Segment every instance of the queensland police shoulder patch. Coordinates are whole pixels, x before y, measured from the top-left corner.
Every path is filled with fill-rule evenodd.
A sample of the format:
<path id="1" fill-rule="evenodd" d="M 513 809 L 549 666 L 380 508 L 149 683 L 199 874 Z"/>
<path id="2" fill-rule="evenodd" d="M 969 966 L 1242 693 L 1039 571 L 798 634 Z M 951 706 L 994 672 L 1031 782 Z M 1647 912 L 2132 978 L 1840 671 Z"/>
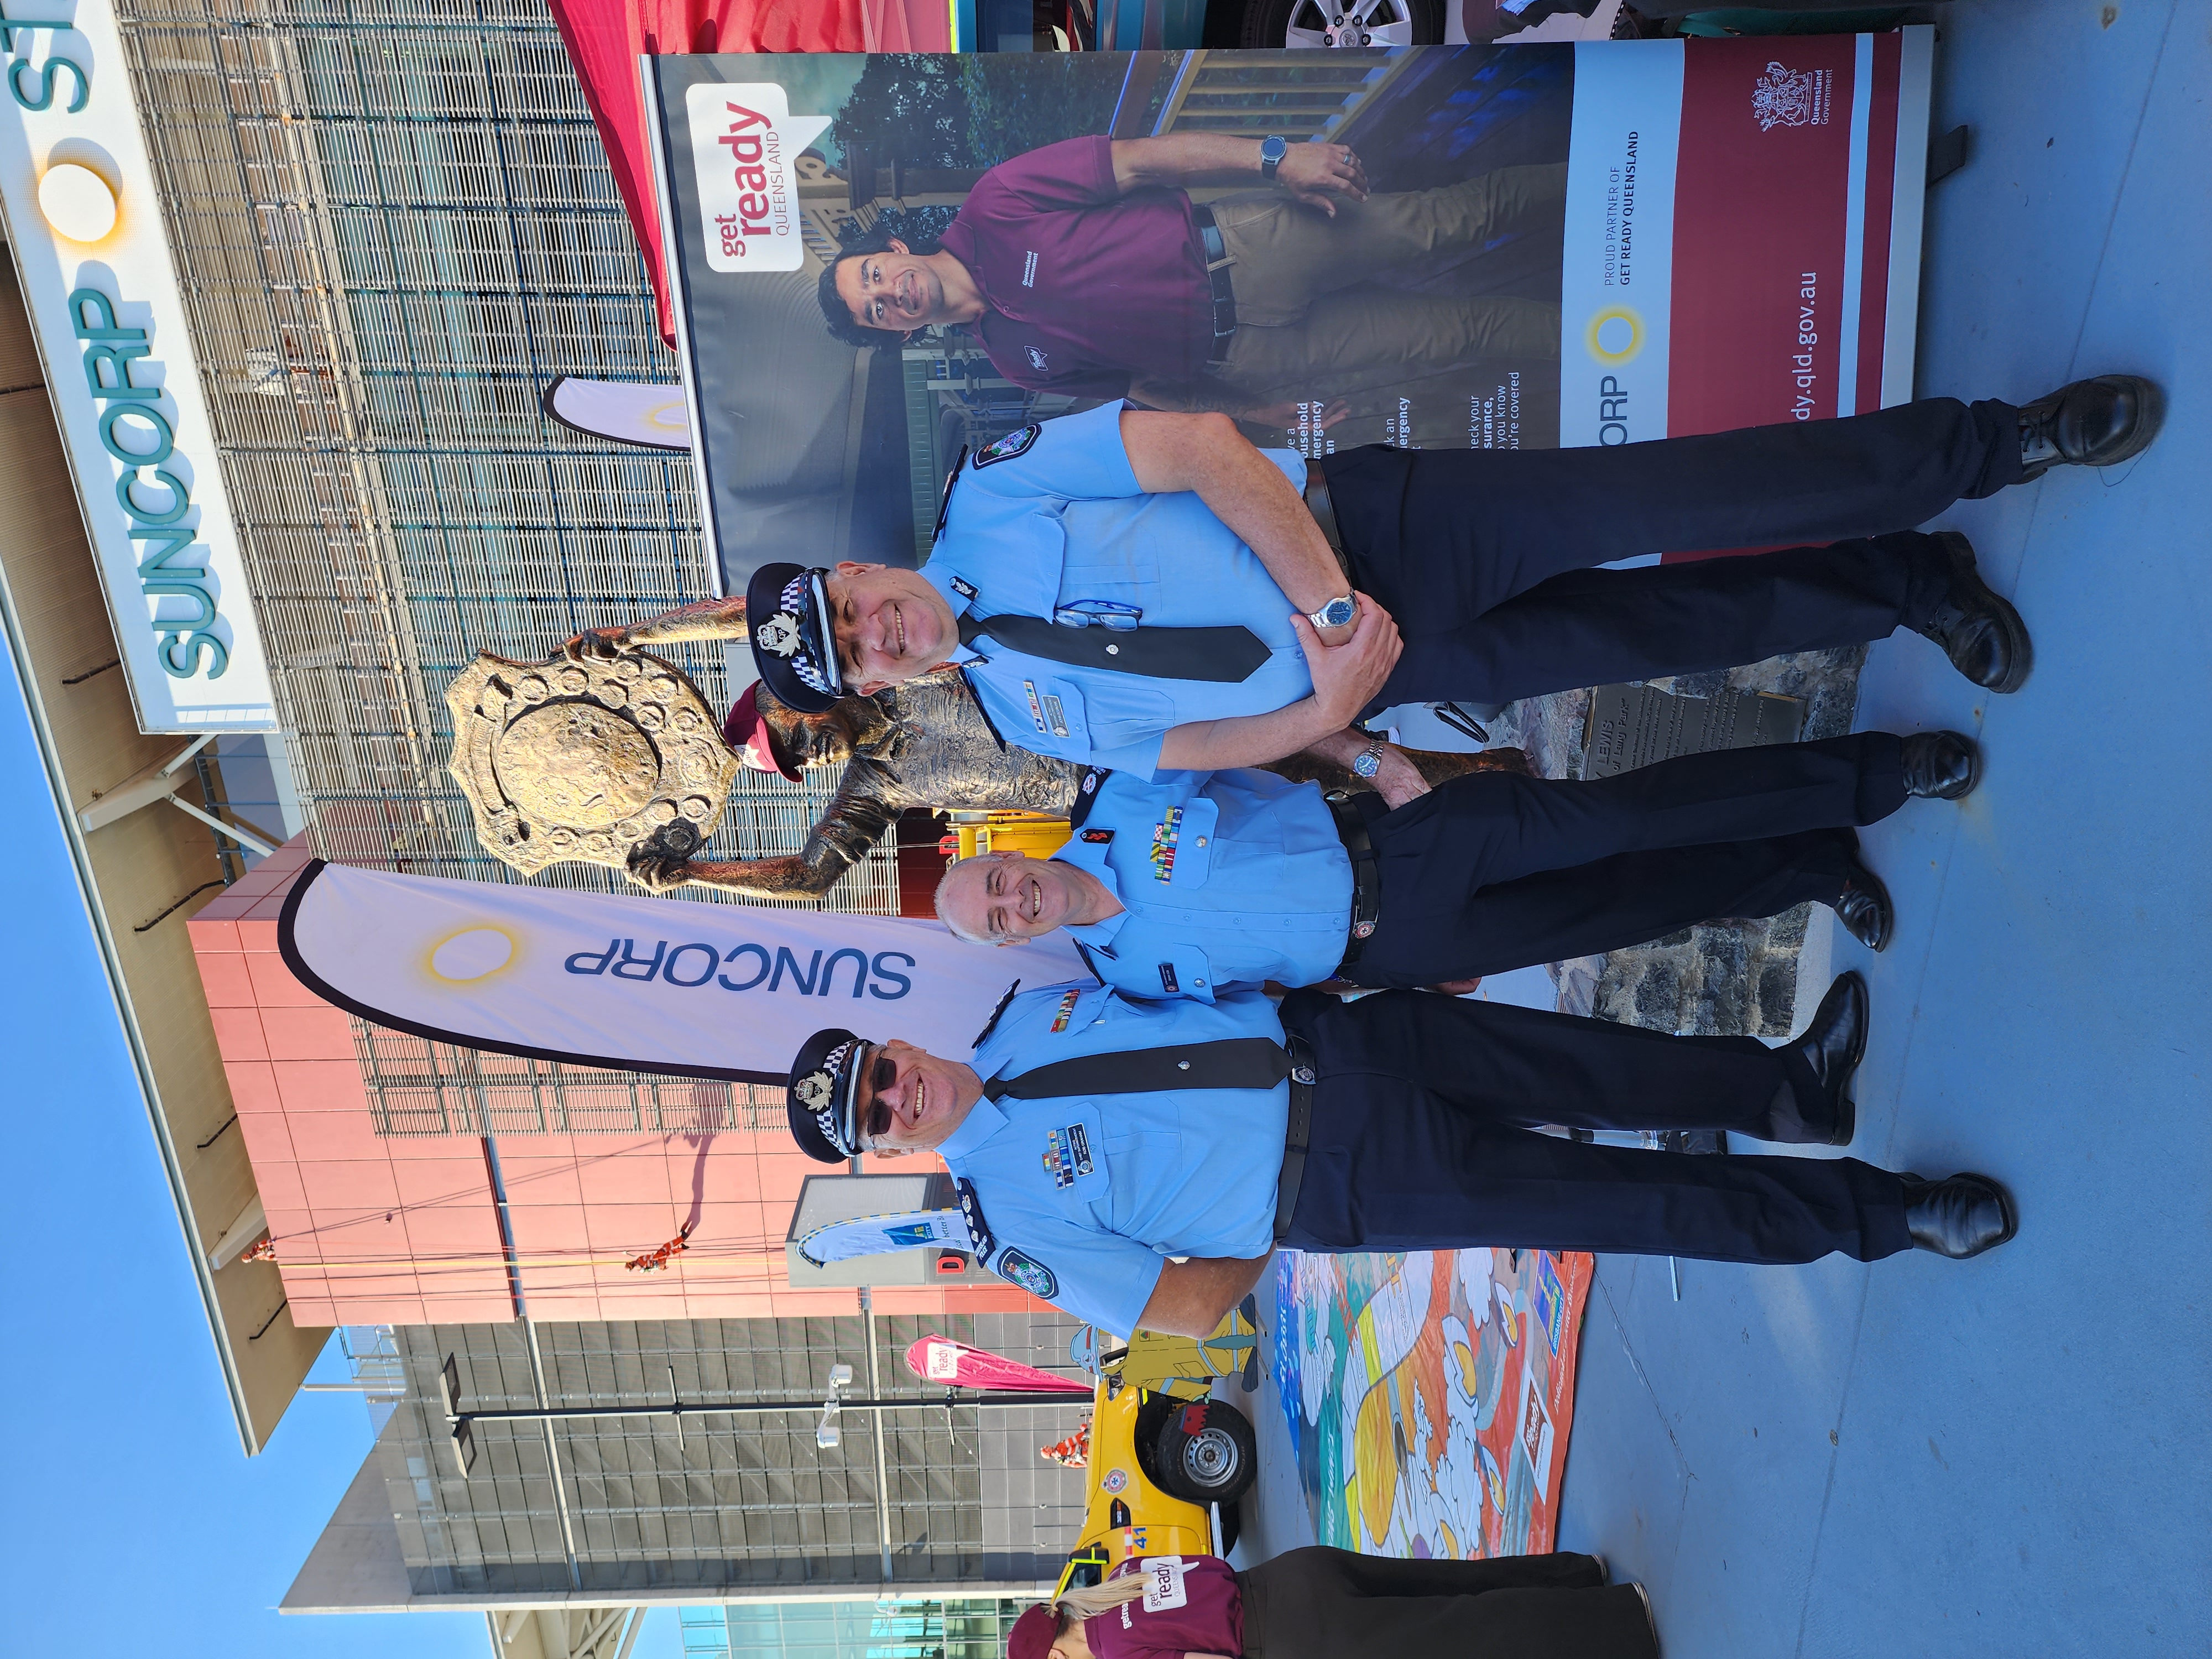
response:
<path id="1" fill-rule="evenodd" d="M 1057 1293 L 1057 1278 L 1047 1266 L 1012 1247 L 1007 1247 L 993 1265 L 994 1270 L 1001 1277 L 1041 1299 L 1050 1301 Z"/>
<path id="2" fill-rule="evenodd" d="M 973 458 L 973 465 L 977 470 L 999 462 L 1020 457 L 1030 449 L 1041 434 L 1041 425 L 1031 423 L 1014 432 L 1009 433 L 976 451 Z"/>

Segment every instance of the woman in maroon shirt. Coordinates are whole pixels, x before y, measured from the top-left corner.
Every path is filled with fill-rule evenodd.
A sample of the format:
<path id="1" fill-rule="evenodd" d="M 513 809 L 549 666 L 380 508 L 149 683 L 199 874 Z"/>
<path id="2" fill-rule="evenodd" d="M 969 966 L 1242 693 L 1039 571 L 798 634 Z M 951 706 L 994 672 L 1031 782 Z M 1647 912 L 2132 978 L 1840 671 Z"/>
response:
<path id="1" fill-rule="evenodd" d="M 1026 1610 L 1010 1632 L 1007 1659 L 1657 1659 L 1658 1648 L 1643 1591 L 1639 1585 L 1606 1586 L 1602 1563 L 1589 1554 L 1559 1553 L 1472 1561 L 1376 1558 L 1326 1547 L 1294 1550 L 1241 1573 L 1217 1556 L 1157 1557 L 1127 1564 L 1104 1583 Z"/>

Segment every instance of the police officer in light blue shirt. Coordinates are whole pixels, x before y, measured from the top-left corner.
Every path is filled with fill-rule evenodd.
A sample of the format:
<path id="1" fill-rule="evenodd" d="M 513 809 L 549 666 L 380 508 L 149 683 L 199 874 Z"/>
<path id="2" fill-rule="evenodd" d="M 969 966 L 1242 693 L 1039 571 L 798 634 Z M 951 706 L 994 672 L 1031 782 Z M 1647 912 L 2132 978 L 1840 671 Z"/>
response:
<path id="1" fill-rule="evenodd" d="M 1577 686 L 1717 668 L 1911 629 L 1935 641 L 1975 684 L 2010 692 L 2026 681 L 2033 651 L 2019 613 L 1978 576 L 1972 546 L 1958 532 L 1870 532 L 1926 521 L 1960 498 L 1984 496 L 2060 462 L 2105 465 L 2138 453 L 2155 434 L 2163 405 L 2156 387 L 2124 375 L 2078 383 L 2027 408 L 1940 399 L 1847 418 L 1587 449 L 1410 452 L 1376 445 L 1308 460 L 1252 447 L 1226 416 L 1105 407 L 1003 436 L 956 465 L 929 563 L 919 573 L 847 562 L 823 572 L 778 564 L 757 570 L 745 605 L 759 670 L 777 696 L 814 713 L 845 688 L 872 692 L 955 660 L 1008 739 L 1054 756 L 1146 772 L 1264 764 L 1339 738 L 1362 710 L 1442 697 L 1503 701 Z M 1632 555 L 1767 544 L 1775 553 L 1621 570 L 1596 568 Z"/>
<path id="2" fill-rule="evenodd" d="M 964 1065 L 896 1040 L 879 1046 L 846 1029 L 819 1031 L 799 1048 L 788 1077 L 788 1121 L 799 1148 L 818 1161 L 935 1150 L 954 1174 L 978 1260 L 1012 1283 L 1112 1332 L 1150 1328 L 1204 1336 L 1252 1286 L 1276 1243 L 1325 1252 L 1508 1246 L 1702 1255 L 1739 1261 L 1804 1261 L 1838 1250 L 1868 1261 L 1914 1246 L 1951 1255 L 1974 1254 L 2011 1236 L 2011 1200 L 1984 1176 L 1924 1182 L 1847 1158 L 1683 1155 L 1589 1144 L 1533 1132 L 1542 1122 L 1621 1129 L 1717 1127 L 1779 1140 L 1827 1141 L 1849 1127 L 1848 1085 L 1864 1039 L 1863 999 L 1847 975 L 1800 1042 L 1771 1050 L 1753 1038 L 1673 1037 L 1621 1024 L 1405 990 L 1346 1002 L 1307 989 L 1276 1008 L 1258 992 L 1140 1004 L 1101 987 L 1061 986 L 1008 994 Z"/>
<path id="3" fill-rule="evenodd" d="M 1978 747 L 1961 733 L 1875 733 L 1680 756 L 1599 780 L 1547 780 L 1493 769 L 1449 779 L 1401 802 L 1376 792 L 1324 795 L 1318 786 L 1245 769 L 1146 779 L 1088 769 L 1078 788 L 1071 840 L 1049 860 L 1000 850 L 955 863 L 938 885 L 936 911 L 953 933 L 977 943 L 1018 944 L 1064 927 L 1102 981 L 1134 996 L 1208 999 L 1226 985 L 1304 987 L 1337 979 L 1376 988 L 1426 987 L 1462 992 L 1483 975 L 1634 945 L 1717 916 L 1771 916 L 1807 901 L 1829 904 L 1860 941 L 1880 950 L 1893 927 L 1893 910 L 1880 878 L 1860 861 L 1854 828 L 1887 817 L 1915 796 L 1957 800 L 1972 791 L 1981 770 Z"/>
<path id="4" fill-rule="evenodd" d="M 1317 785 L 1292 783 L 1272 773 L 1239 769 L 1212 774 L 1173 774 L 1154 784 L 1127 774 L 1087 773 L 1079 792 L 1071 839 L 1048 862 L 995 854 L 956 864 L 938 889 L 937 913 L 957 934 L 980 943 L 1010 944 L 1062 924 L 1102 981 L 1135 997 L 1186 997 L 1206 1002 L 1231 986 L 1313 985 L 1333 978 L 1345 958 L 1354 902 L 1353 869 L 1334 813 Z M 1063 916 L 1069 900 L 1103 892 L 1116 908 L 1095 921 Z M 1059 871 L 1077 871 L 1090 880 L 1061 887 L 1050 879 Z"/>
<path id="5" fill-rule="evenodd" d="M 1261 995 L 1230 997 L 1212 1006 L 1127 1002 L 1103 988 L 1064 986 L 1013 994 L 964 1066 L 896 1042 L 879 1049 L 845 1031 L 823 1032 L 802 1050 L 791 1080 L 792 1126 L 803 1148 L 818 1158 L 842 1160 L 841 1146 L 879 1152 L 933 1147 L 958 1181 L 979 1259 L 1006 1279 L 1103 1328 L 1125 1334 L 1136 1328 L 1169 1257 L 1263 1259 L 1273 1247 L 1273 1223 L 1290 1086 L 1278 1069 L 1258 1087 L 1118 1093 L 1106 1077 L 1076 1097 L 1032 1100 L 991 1094 L 981 1080 L 1024 1073 L 1041 1060 L 1079 1060 L 1102 1052 L 1228 1039 L 1280 1040 L 1273 1007 Z M 864 1107 L 889 1097 L 896 1102 L 871 1136 Z"/>
<path id="6" fill-rule="evenodd" d="M 1306 750 L 1346 764 L 1368 740 L 1347 729 L 1398 659 L 1397 627 L 1378 607 L 1357 594 L 1300 495 L 1306 465 L 1292 452 L 1192 446 L 1187 440 L 1217 418 L 1104 407 L 1022 428 L 961 459 L 949 481 L 933 550 L 920 572 L 848 562 L 823 572 L 772 563 L 754 572 L 746 599 L 754 659 L 770 690 L 800 713 L 820 713 L 847 691 L 877 691 L 947 660 L 959 665 L 1001 740 L 1038 753 L 1139 773 L 1262 763 Z"/>

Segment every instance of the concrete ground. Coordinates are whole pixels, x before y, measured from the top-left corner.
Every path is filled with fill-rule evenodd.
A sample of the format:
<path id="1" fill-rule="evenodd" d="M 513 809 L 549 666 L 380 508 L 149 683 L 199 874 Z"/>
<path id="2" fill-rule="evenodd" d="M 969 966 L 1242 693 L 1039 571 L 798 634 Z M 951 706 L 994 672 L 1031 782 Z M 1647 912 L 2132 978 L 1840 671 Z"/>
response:
<path id="1" fill-rule="evenodd" d="M 1938 46 L 1936 127 L 1971 126 L 1972 160 L 1930 192 L 1919 357 L 1922 393 L 2021 398 L 2106 369 L 2148 373 L 2168 388 L 2172 410 L 2161 443 L 2114 477 L 2066 469 L 1943 520 L 1972 536 L 1989 579 L 2020 605 L 2038 643 L 2034 679 L 2012 697 L 1979 695 L 1915 637 L 1876 645 L 1862 684 L 1860 726 L 1978 732 L 1986 750 L 1985 782 L 1962 809 L 1918 802 L 1863 836 L 1899 906 L 1900 936 L 1877 958 L 1838 935 L 1832 958 L 1869 976 L 1875 1031 L 1858 1084 L 1858 1157 L 1931 1175 L 1979 1168 L 2013 1187 L 2023 1220 L 2014 1243 L 1963 1265 L 1919 1255 L 1784 1270 L 1684 1262 L 1677 1304 L 1664 1260 L 1603 1258 L 1588 1320 L 1559 1543 L 1605 1554 L 1616 1577 L 1644 1582 L 1671 1656 L 2172 1655 L 2212 1652 L 2212 1466 L 2203 1423 L 2212 1364 L 2204 1293 L 2212 1249 L 2207 1051 L 2212 1045 L 2212 775 L 2203 732 L 2212 704 L 2211 329 L 2195 315 L 2212 258 L 2212 6 L 2197 0 L 1955 0 Z M 1252 1397 L 1264 1463 L 1240 1559 L 1310 1541 L 1272 1395 Z"/>

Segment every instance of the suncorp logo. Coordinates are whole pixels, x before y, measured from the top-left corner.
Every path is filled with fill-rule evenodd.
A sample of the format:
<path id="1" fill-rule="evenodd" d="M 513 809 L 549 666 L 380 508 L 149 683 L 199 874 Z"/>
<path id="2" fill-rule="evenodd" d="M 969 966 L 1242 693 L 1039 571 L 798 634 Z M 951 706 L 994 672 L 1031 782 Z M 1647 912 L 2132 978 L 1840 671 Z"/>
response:
<path id="1" fill-rule="evenodd" d="M 1642 350 L 1647 332 L 1643 320 L 1635 310 L 1624 307 L 1613 307 L 1596 313 L 1589 323 L 1586 337 L 1587 349 L 1594 358 L 1608 367 L 1617 367 L 1633 360 Z"/>
<path id="2" fill-rule="evenodd" d="M 1632 308 L 1613 306 L 1594 315 L 1586 331 L 1586 346 L 1592 358 L 1608 368 L 1621 368 L 1635 359 L 1643 349 L 1647 333 L 1642 319 Z M 1630 393 L 1618 375 L 1607 373 L 1600 377 L 1596 389 L 1597 416 L 1596 441 L 1601 446 L 1613 447 L 1630 442 L 1628 419 Z"/>
<path id="3" fill-rule="evenodd" d="M 794 168 L 798 155 L 817 139 L 830 124 L 831 117 L 790 114 L 784 87 L 775 83 L 719 83 L 691 87 L 687 93 L 687 110 L 698 190 L 702 243 L 708 267 L 715 271 L 797 270 L 804 258 Z"/>
<path id="4" fill-rule="evenodd" d="M 789 946 L 742 943 L 725 953 L 715 945 L 698 941 L 672 945 L 666 940 L 653 940 L 647 951 L 634 939 L 615 938 L 602 950 L 580 951 L 567 956 L 563 965 L 569 975 L 612 977 L 642 983 L 655 981 L 689 989 L 716 985 L 724 990 L 829 997 L 838 980 L 840 965 L 850 962 L 853 970 L 847 977 L 854 1000 L 866 995 L 889 1002 L 904 998 L 912 989 L 911 977 L 890 964 L 915 969 L 917 958 L 903 951 L 878 951 L 872 957 L 860 950 L 844 947 L 828 954 L 816 948 L 803 965 Z"/>

